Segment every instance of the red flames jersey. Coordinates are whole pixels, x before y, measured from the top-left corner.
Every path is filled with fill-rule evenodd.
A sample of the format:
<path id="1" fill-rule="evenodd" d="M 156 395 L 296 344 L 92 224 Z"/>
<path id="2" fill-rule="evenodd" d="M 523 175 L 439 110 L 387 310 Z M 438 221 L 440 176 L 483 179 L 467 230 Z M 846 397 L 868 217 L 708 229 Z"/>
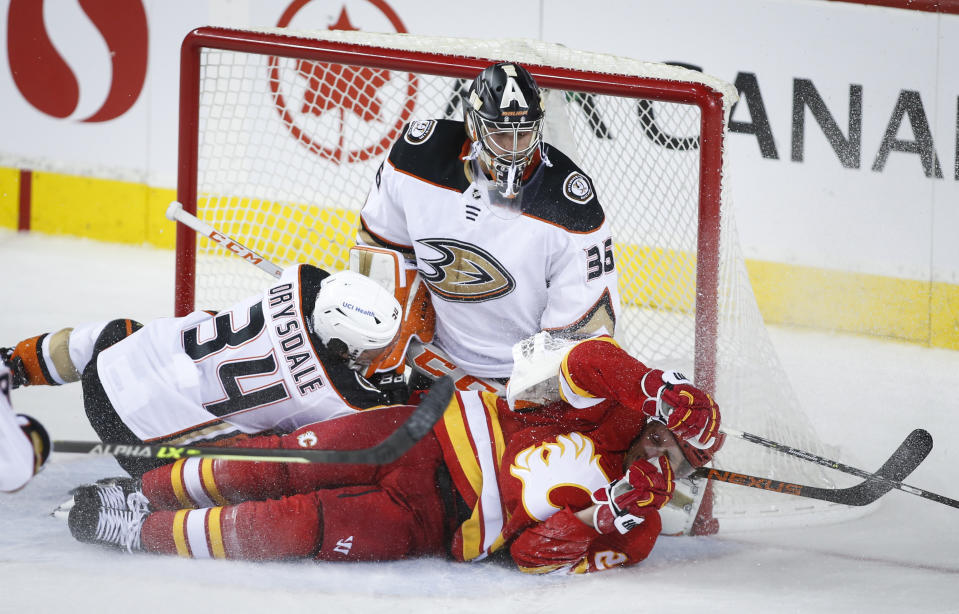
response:
<path id="1" fill-rule="evenodd" d="M 458 392 L 432 432 L 398 460 L 385 465 L 257 463 L 188 458 L 145 474 L 143 484 L 154 510 L 173 510 L 190 518 L 178 524 L 174 514 L 152 516 L 144 529 L 150 549 L 207 554 L 208 544 L 237 543 L 215 556 L 245 557 L 250 544 L 277 557 L 302 556 L 304 551 L 322 560 L 389 560 L 448 551 L 459 561 L 478 561 L 506 546 L 521 570 L 533 573 L 597 571 L 644 560 L 661 531 L 658 511 L 650 509 L 643 523 L 627 533 L 602 535 L 572 514 L 592 506 L 591 493 L 624 474 L 623 457 L 646 423 L 639 381 L 648 369 L 606 337 L 583 342 L 570 349 L 559 371 L 565 400 L 521 414 L 510 410 L 504 401 L 487 392 Z M 414 407 L 398 406 L 306 426 L 288 435 L 249 439 L 247 446 L 358 449 L 377 444 L 407 419 Z M 269 524 L 269 530 L 246 523 L 225 539 L 221 524 L 208 521 L 223 506 L 224 514 L 249 514 Z M 444 495 L 455 487 L 469 511 L 453 517 Z M 442 487 L 437 479 L 437 468 L 445 465 L 454 486 Z M 311 519 L 300 535 L 304 516 Z M 316 531 L 317 516 L 322 520 L 322 531 Z M 322 515 L 309 511 L 322 506 Z"/>
<path id="2" fill-rule="evenodd" d="M 646 417 L 641 410 L 645 398 L 638 385 L 647 368 L 617 347 L 610 337 L 581 343 L 569 352 L 560 373 L 567 391 L 575 391 L 578 408 L 563 401 L 526 413 L 511 412 L 505 401 L 488 393 L 459 393 L 459 408 L 451 407 L 436 430 L 451 477 L 472 512 L 453 537 L 452 554 L 459 560 L 483 559 L 529 528 L 544 522 L 566 507 L 575 512 L 592 506 L 590 493 L 624 474 L 624 455 L 645 424 Z M 646 557 L 651 546 L 648 532 L 638 530 L 622 535 L 601 536 L 595 533 L 586 558 L 578 562 L 578 571 L 631 563 Z M 649 523 L 658 527 L 658 519 Z"/>

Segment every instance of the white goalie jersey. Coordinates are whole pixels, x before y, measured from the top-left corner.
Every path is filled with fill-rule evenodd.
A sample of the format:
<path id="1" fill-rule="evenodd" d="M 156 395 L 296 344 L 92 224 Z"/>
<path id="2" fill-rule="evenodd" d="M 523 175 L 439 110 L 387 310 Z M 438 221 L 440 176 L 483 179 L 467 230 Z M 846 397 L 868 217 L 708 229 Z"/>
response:
<path id="1" fill-rule="evenodd" d="M 561 152 L 545 144 L 545 158 L 521 191 L 521 199 L 503 206 L 495 203 L 483 181 L 464 159 L 469 150 L 462 121 L 430 120 L 410 123 L 377 173 L 375 184 L 362 211 L 358 242 L 394 249 L 415 258 L 418 271 L 429 288 L 436 317 L 435 343 L 469 374 L 482 377 L 510 377 L 513 344 L 541 330 L 574 335 L 613 334 L 619 302 L 610 228 L 588 176 Z"/>
<path id="2" fill-rule="evenodd" d="M 342 361 L 323 360 L 325 349 L 310 332 L 308 321 L 325 271 L 306 265 L 296 265 L 285 270 L 280 280 L 261 295 L 254 296 L 216 314 L 198 311 L 181 318 L 158 319 L 98 354 L 97 365 L 102 385 L 116 412 L 133 433 L 145 442 L 177 436 L 180 443 L 217 437 L 227 432 L 257 433 L 272 429 L 286 433 L 308 423 L 324 420 L 383 404 L 383 395 Z"/>

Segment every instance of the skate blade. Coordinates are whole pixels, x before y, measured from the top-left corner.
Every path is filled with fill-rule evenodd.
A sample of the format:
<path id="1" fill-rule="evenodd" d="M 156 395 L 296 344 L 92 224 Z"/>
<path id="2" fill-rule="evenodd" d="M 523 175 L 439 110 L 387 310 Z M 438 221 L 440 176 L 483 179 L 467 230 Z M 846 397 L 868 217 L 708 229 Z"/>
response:
<path id="1" fill-rule="evenodd" d="M 62 503 L 50 513 L 50 516 L 63 520 L 67 519 L 70 511 L 75 505 L 75 495 L 79 487 L 70 490 L 70 498 Z"/>
<path id="2" fill-rule="evenodd" d="M 61 504 L 50 513 L 50 516 L 62 520 L 67 520 L 71 509 L 75 506 L 75 502 L 72 497 Z"/>

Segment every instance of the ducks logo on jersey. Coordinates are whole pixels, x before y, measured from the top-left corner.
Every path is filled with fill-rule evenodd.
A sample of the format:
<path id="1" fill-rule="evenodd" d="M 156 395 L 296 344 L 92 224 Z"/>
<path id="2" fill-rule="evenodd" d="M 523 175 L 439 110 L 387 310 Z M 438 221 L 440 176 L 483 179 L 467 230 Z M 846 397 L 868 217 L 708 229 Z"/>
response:
<path id="1" fill-rule="evenodd" d="M 516 285 L 515 279 L 491 254 L 472 244 L 451 239 L 429 238 L 417 242 L 438 252 L 439 256 L 435 258 L 420 258 L 423 264 L 429 266 L 431 270 L 420 270 L 420 274 L 435 295 L 450 301 L 465 302 L 480 302 L 499 298 L 512 292 Z"/>

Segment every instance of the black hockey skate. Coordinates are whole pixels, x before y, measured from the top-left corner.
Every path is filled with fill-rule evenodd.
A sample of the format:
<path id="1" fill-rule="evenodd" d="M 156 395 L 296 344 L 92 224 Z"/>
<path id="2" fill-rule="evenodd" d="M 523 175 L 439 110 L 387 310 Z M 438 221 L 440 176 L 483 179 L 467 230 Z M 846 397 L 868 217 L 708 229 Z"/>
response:
<path id="1" fill-rule="evenodd" d="M 75 488 L 67 516 L 68 526 L 74 538 L 81 542 L 98 544 L 118 549 L 125 549 L 130 552 L 141 550 L 140 541 L 140 529 L 146 516 L 150 513 L 149 502 L 140 490 L 138 481 L 128 478 L 112 478 L 90 485 Z"/>
<path id="2" fill-rule="evenodd" d="M 127 499 L 130 495 L 142 491 L 139 480 L 125 476 L 119 477 L 103 478 L 92 484 L 78 486 L 70 491 L 70 497 L 56 508 L 51 515 L 66 520 L 70 511 L 78 502 L 92 500 L 88 505 L 96 504 L 120 510 L 129 509 Z"/>

